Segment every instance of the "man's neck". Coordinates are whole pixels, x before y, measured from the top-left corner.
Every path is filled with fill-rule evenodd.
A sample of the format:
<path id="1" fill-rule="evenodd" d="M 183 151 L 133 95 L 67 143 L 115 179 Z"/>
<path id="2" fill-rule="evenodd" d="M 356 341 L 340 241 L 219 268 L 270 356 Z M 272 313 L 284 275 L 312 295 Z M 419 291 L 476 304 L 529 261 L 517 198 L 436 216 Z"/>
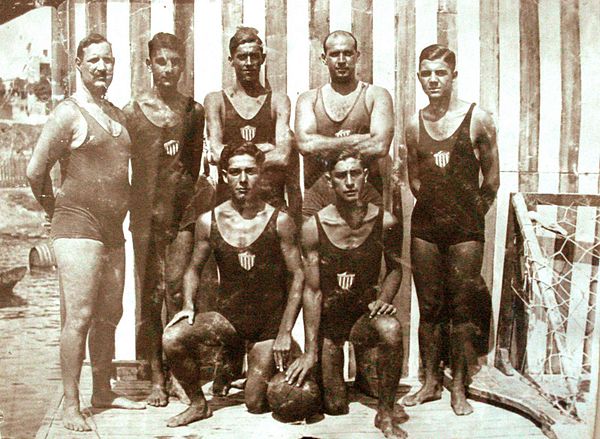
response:
<path id="1" fill-rule="evenodd" d="M 351 229 L 357 229 L 361 227 L 364 219 L 368 211 L 368 204 L 364 204 L 360 202 L 356 201 L 351 203 L 337 199 L 335 203 L 335 206 L 340 216 L 347 224 Z"/>
<path id="2" fill-rule="evenodd" d="M 353 79 L 345 82 L 331 81 L 331 86 L 334 91 L 342 95 L 347 95 L 355 91 L 358 86 L 359 82 L 355 77 Z"/>
<path id="3" fill-rule="evenodd" d="M 104 90 L 96 89 L 91 90 L 83 86 L 75 92 L 73 96 L 80 102 L 86 104 L 94 104 L 99 106 L 104 99 L 105 92 Z"/>
<path id="4" fill-rule="evenodd" d="M 168 106 L 172 108 L 178 103 L 179 94 L 176 87 L 159 87 L 155 85 L 152 90 L 155 96 L 162 101 Z"/>
<path id="5" fill-rule="evenodd" d="M 252 97 L 257 97 L 265 93 L 265 89 L 262 84 L 258 81 L 254 81 L 244 82 L 236 78 L 236 82 L 232 90 L 236 93 L 240 92 Z"/>
<path id="6" fill-rule="evenodd" d="M 234 210 L 238 212 L 242 218 L 247 219 L 251 219 L 256 217 L 257 213 L 264 209 L 265 204 L 263 200 L 257 199 L 252 199 L 238 200 L 232 197 L 231 204 Z"/>
<path id="7" fill-rule="evenodd" d="M 453 95 L 452 93 L 447 96 L 442 96 L 438 98 L 429 98 L 429 105 L 427 111 L 432 118 L 436 120 L 441 119 L 447 112 L 455 107 L 457 103 L 457 99 Z"/>

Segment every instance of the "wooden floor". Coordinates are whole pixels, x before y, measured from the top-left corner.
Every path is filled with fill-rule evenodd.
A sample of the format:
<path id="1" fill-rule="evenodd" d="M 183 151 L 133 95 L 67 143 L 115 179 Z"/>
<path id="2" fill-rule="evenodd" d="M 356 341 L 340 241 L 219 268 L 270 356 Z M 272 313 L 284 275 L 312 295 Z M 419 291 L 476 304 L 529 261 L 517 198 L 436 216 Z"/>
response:
<path id="1" fill-rule="evenodd" d="M 89 405 L 91 382 L 89 367 L 84 367 L 82 378 L 82 398 L 86 413 L 92 418 L 87 421 L 94 425 L 95 431 L 88 433 L 73 433 L 63 429 L 61 421 L 61 398 L 57 397 L 35 439 L 80 439 L 97 438 L 141 439 L 145 438 L 162 439 L 255 438 L 266 439 L 337 438 L 341 439 L 354 438 L 367 439 L 384 437 L 373 425 L 376 400 L 362 396 L 353 397 L 348 415 L 336 417 L 326 416 L 324 420 L 310 425 L 304 424 L 293 425 L 280 423 L 273 419 L 271 414 L 253 415 L 247 412 L 243 403 L 243 392 L 238 393 L 211 403 L 214 413 L 212 418 L 183 427 L 173 429 L 165 426 L 166 419 L 184 410 L 186 406 L 176 400 L 171 402 L 166 408 L 149 407 L 145 410 L 138 411 L 90 409 Z M 457 418 L 449 407 L 449 393 L 445 390 L 442 400 L 407 409 L 410 419 L 403 427 L 413 439 L 478 438 L 545 438 L 541 431 L 531 422 L 518 414 L 476 401 L 472 401 L 475 411 L 471 416 Z M 117 391 L 130 395 L 135 399 L 142 399 L 149 387 L 147 382 L 122 381 L 117 384 Z M 405 391 L 410 387 L 403 385 Z"/>

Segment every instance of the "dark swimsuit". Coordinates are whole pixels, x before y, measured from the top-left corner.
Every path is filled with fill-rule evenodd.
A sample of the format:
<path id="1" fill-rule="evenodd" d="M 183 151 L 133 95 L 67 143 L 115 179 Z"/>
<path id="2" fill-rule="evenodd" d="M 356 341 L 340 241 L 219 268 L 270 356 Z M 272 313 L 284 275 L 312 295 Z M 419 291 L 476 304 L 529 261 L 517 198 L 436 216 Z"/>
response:
<path id="1" fill-rule="evenodd" d="M 243 248 L 233 246 L 226 242 L 219 231 L 214 212 L 212 212 L 211 223 L 210 240 L 220 274 L 220 283 L 217 298 L 216 311 L 223 315 L 234 327 L 241 338 L 254 342 L 267 340 L 276 338 L 287 301 L 286 272 L 284 258 L 281 252 L 280 239 L 277 233 L 277 219 L 280 209 L 275 209 L 264 230 L 252 244 Z"/>
<path id="2" fill-rule="evenodd" d="M 52 238 L 81 238 L 97 240 L 108 246 L 123 246 L 124 240 L 122 225 L 128 209 L 129 195 L 128 166 L 130 154 L 130 139 L 124 123 L 124 117 L 115 106 L 111 115 L 123 126 L 118 136 L 113 136 L 103 127 L 83 108 L 72 99 L 66 99 L 77 107 L 87 123 L 87 137 L 82 145 L 70 151 L 68 155 L 60 159 L 61 167 L 62 183 L 57 193 L 55 209 L 52 220 Z"/>
<path id="3" fill-rule="evenodd" d="M 479 178 L 480 164 L 474 153 L 474 148 L 470 138 L 470 125 L 474 104 L 469 109 L 462 123 L 450 137 L 440 141 L 433 139 L 426 130 L 421 114 L 419 118 L 419 135 L 418 166 L 421 186 L 412 215 L 412 236 L 439 245 L 441 250 L 451 245 L 469 241 L 484 241 L 484 216 L 478 211 L 476 202 L 479 192 Z"/>
<path id="4" fill-rule="evenodd" d="M 363 315 L 368 312 L 368 304 L 377 298 L 377 288 L 380 271 L 383 248 L 382 238 L 383 222 L 383 209 L 379 208 L 379 213 L 368 236 L 358 247 L 350 249 L 341 249 L 333 244 L 323 229 L 318 212 L 315 216 L 318 231 L 319 247 L 319 273 L 321 290 L 323 295 L 320 331 L 323 336 L 335 340 L 347 340 L 354 324 Z"/>

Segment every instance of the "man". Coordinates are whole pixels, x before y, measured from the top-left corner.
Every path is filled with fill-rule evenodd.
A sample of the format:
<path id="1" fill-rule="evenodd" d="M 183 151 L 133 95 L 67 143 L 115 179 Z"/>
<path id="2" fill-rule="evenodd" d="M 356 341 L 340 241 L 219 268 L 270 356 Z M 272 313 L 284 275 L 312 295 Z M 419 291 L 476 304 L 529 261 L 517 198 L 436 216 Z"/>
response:
<path id="1" fill-rule="evenodd" d="M 197 220 L 194 253 L 184 278 L 184 307 L 172 320 L 163 334 L 163 346 L 173 373 L 191 399 L 191 406 L 182 413 L 170 419 L 167 425 L 172 427 L 186 424 L 212 416 L 198 380 L 200 361 L 198 357 L 198 344 L 222 346 L 226 353 L 238 351 L 248 342 L 248 374 L 245 390 L 245 400 L 248 410 L 253 413 L 261 413 L 267 410 L 266 392 L 267 383 L 276 368 L 282 371 L 288 362 L 291 346 L 291 331 L 299 312 L 303 285 L 303 275 L 294 222 L 288 214 L 262 201 L 256 188 L 261 176 L 264 153 L 251 142 L 240 145 L 227 145 L 221 153 L 220 166 L 232 197 L 211 211 L 204 214 Z M 220 274 L 220 281 L 216 311 L 195 314 L 194 297 L 199 285 L 199 273 L 213 251 Z"/>
<path id="2" fill-rule="evenodd" d="M 382 206 L 383 183 L 378 160 L 387 156 L 394 132 L 393 123 L 393 105 L 389 92 L 383 88 L 359 81 L 356 77 L 356 65 L 360 54 L 358 50 L 356 38 L 350 33 L 345 31 L 334 31 L 324 39 L 322 61 L 328 68 L 331 82 L 302 94 L 297 101 L 295 129 L 298 147 L 304 158 L 305 180 L 306 193 L 303 205 L 303 216 L 309 217 L 327 205 L 334 202 L 335 197 L 323 174 L 327 168 L 327 162 L 346 148 L 361 152 L 368 164 L 372 185 L 368 183 L 363 194 L 364 202 L 372 202 L 378 206 Z"/>
<path id="3" fill-rule="evenodd" d="M 172 34 L 158 33 L 148 42 L 149 58 L 145 61 L 153 79 L 153 88 L 145 92 L 127 105 L 124 110 L 127 118 L 127 127 L 132 140 L 132 183 L 131 228 L 134 240 L 137 273 L 141 283 L 141 323 L 138 328 L 137 350 L 140 358 L 148 361 L 151 372 L 152 390 L 147 399 L 148 404 L 155 406 L 167 406 L 168 398 L 162 360 L 162 307 L 166 297 L 169 319 L 180 308 L 176 296 L 183 272 L 191 257 L 194 222 L 201 212 L 211 210 L 212 187 L 202 176 L 197 182 L 204 195 L 204 205 L 198 206 L 199 212 L 190 204 L 199 170 L 203 145 L 204 111 L 200 104 L 178 92 L 178 83 L 185 66 L 185 51 L 180 41 Z"/>
<path id="4" fill-rule="evenodd" d="M 300 193 L 297 183 L 289 176 L 294 174 L 288 167 L 291 159 L 293 137 L 289 128 L 290 102 L 286 94 L 274 92 L 262 85 L 260 81 L 260 72 L 266 58 L 261 40 L 256 29 L 247 27 L 239 27 L 229 42 L 229 61 L 235 72 L 236 79 L 234 85 L 221 91 L 209 93 L 205 100 L 207 124 L 212 164 L 217 164 L 224 146 L 249 141 L 255 143 L 266 155 L 258 190 L 265 201 L 276 207 L 285 206 L 285 185 L 290 186 L 287 193 L 290 211 L 294 216 L 299 212 L 301 203 Z M 221 180 L 217 190 L 217 204 L 228 198 L 227 187 Z"/>
<path id="5" fill-rule="evenodd" d="M 499 184 L 499 169 L 495 127 L 490 114 L 473 104 L 460 100 L 453 91 L 454 80 L 457 76 L 455 54 L 446 47 L 437 44 L 425 48 L 420 54 L 418 77 L 422 87 L 429 99 L 429 105 L 414 116 L 406 130 L 410 188 L 417 200 L 412 215 L 411 249 L 412 269 L 419 302 L 420 315 L 419 340 L 425 371 L 425 383 L 417 393 L 406 398 L 404 404 L 409 406 L 440 399 L 442 390 L 442 381 L 440 367 L 441 354 L 444 350 L 443 331 L 447 323 L 451 322 L 450 341 L 450 366 L 452 370 L 451 405 L 456 415 L 469 415 L 473 409 L 466 399 L 467 370 L 477 362 L 477 356 L 487 353 L 487 345 L 491 306 L 488 290 L 480 274 L 483 254 L 485 214 L 494 201 Z M 484 178 L 479 184 L 480 172 Z"/>
<path id="6" fill-rule="evenodd" d="M 305 286 L 303 304 L 306 344 L 306 352 L 287 369 L 286 378 L 289 383 L 300 383 L 315 364 L 319 363 L 319 379 L 322 390 L 324 410 L 326 414 L 337 415 L 348 413 L 348 400 L 343 375 L 343 344 L 349 339 L 359 349 L 377 347 L 377 371 L 379 380 L 378 405 L 375 425 L 389 438 L 403 438 L 407 435 L 398 425 L 408 419 L 402 407 L 395 405 L 395 396 L 401 373 L 403 351 L 400 323 L 392 316 L 397 312 L 392 301 L 403 279 L 400 262 L 402 242 L 401 224 L 389 213 L 371 203 L 365 204 L 361 201 L 368 171 L 360 153 L 354 150 L 341 152 L 337 159 L 332 160 L 326 176 L 336 197 L 335 203 L 325 207 L 304 223 L 302 233 L 302 246 L 305 259 Z M 387 272 L 380 285 L 378 284 L 382 255 L 385 256 Z"/>
<path id="7" fill-rule="evenodd" d="M 78 43 L 76 65 L 81 77 L 81 86 L 75 94 L 58 105 L 45 126 L 34 149 L 27 173 L 33 193 L 51 219 L 51 232 L 60 281 L 62 326 L 60 341 L 60 358 L 64 395 L 63 424 L 67 429 L 77 431 L 91 431 L 80 409 L 79 381 L 88 333 L 93 380 L 92 406 L 100 408 L 143 409 L 145 405 L 117 395 L 111 390 L 110 381 L 115 342 L 115 329 L 122 315 L 122 297 L 124 285 L 124 239 L 122 224 L 128 209 L 129 186 L 128 179 L 128 165 L 130 150 L 130 141 L 121 111 L 103 98 L 112 80 L 114 60 L 110 43 L 101 35 L 91 34 Z M 58 159 L 61 163 L 62 183 L 55 198 L 49 173 Z"/>

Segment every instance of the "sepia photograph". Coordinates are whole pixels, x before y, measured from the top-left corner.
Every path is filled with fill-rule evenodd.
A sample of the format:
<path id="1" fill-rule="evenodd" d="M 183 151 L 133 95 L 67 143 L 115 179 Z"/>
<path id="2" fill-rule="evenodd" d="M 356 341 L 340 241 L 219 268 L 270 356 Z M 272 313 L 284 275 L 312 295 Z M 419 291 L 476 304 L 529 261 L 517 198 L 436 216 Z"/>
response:
<path id="1" fill-rule="evenodd" d="M 600 273 L 600 6 L 596 0 L 21 0 L 0 2 L 0 290 L 0 439 L 521 439 L 600 439 L 600 317 L 596 299 Z"/>

